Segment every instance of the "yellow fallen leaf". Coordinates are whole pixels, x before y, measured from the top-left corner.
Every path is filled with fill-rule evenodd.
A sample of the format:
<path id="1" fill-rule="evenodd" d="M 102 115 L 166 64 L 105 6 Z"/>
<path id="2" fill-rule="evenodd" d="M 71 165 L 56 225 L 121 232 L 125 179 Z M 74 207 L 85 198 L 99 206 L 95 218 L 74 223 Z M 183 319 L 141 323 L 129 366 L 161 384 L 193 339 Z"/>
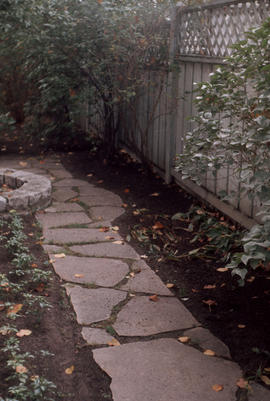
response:
<path id="1" fill-rule="evenodd" d="M 110 228 L 114 231 L 119 231 L 119 227 L 117 226 L 113 226 Z"/>
<path id="2" fill-rule="evenodd" d="M 215 289 L 216 287 L 215 283 L 214 285 L 206 285 L 202 288 L 205 289 Z"/>
<path id="3" fill-rule="evenodd" d="M 188 343 L 190 341 L 190 337 L 186 336 L 181 336 L 183 337 L 179 337 L 178 340 L 179 341 L 182 343 Z"/>
<path id="4" fill-rule="evenodd" d="M 98 230 L 101 232 L 105 232 L 109 231 L 109 227 L 102 227 Z"/>
<path id="5" fill-rule="evenodd" d="M 148 196 L 157 197 L 160 195 L 158 192 L 157 192 L 151 194 Z"/>
<path id="6" fill-rule="evenodd" d="M 92 177 L 93 175 L 93 173 L 89 173 L 88 175 L 87 173 L 87 177 Z"/>
<path id="7" fill-rule="evenodd" d="M 20 166 L 25 167 L 26 167 L 28 163 L 26 162 L 21 161 L 20 163 L 19 161 Z"/>
<path id="8" fill-rule="evenodd" d="M 157 295 L 155 294 L 151 296 L 149 296 L 149 300 L 153 302 L 157 302 L 159 299 Z"/>
<path id="9" fill-rule="evenodd" d="M 15 304 L 15 305 L 9 308 L 7 314 L 7 316 L 13 315 L 17 313 L 22 309 L 23 305 L 24 304 Z"/>
<path id="10" fill-rule="evenodd" d="M 270 367 L 266 367 L 265 369 L 264 367 L 264 371 L 270 373 Z"/>
<path id="11" fill-rule="evenodd" d="M 70 366 L 69 368 L 65 369 L 65 372 L 67 375 L 71 375 L 73 372 L 75 368 L 74 365 Z"/>
<path id="12" fill-rule="evenodd" d="M 241 329 L 245 328 L 247 326 L 243 324 L 238 324 L 238 326 L 237 327 Z"/>
<path id="13" fill-rule="evenodd" d="M 54 257 L 57 258 L 64 258 L 67 256 L 63 253 L 59 253 L 61 254 L 54 254 Z"/>
<path id="14" fill-rule="evenodd" d="M 225 267 L 223 268 L 217 268 L 216 270 L 219 272 L 227 272 L 229 269 Z"/>
<path id="15" fill-rule="evenodd" d="M 224 386 L 219 384 L 216 384 L 212 386 L 212 389 L 217 392 L 219 392 L 223 390 L 224 388 Z"/>
<path id="16" fill-rule="evenodd" d="M 215 356 L 216 355 L 215 352 L 209 349 L 208 349 L 204 351 L 203 354 L 209 356 Z"/>
<path id="17" fill-rule="evenodd" d="M 113 244 L 123 245 L 124 243 L 124 241 L 120 240 L 116 240 L 118 241 L 113 241 Z"/>
<path id="18" fill-rule="evenodd" d="M 174 287 L 176 285 L 172 283 L 167 283 L 166 285 L 167 289 L 168 287 L 169 289 Z"/>
<path id="19" fill-rule="evenodd" d="M 113 338 L 110 342 L 106 343 L 110 346 L 120 346 L 121 345 L 119 341 L 117 339 Z"/>
<path id="20" fill-rule="evenodd" d="M 268 376 L 262 375 L 260 377 L 263 382 L 268 386 L 270 386 L 270 378 Z"/>
<path id="21" fill-rule="evenodd" d="M 0 334 L 5 336 L 6 335 L 7 335 L 11 332 L 7 329 L 0 329 Z"/>
<path id="22" fill-rule="evenodd" d="M 158 221 L 155 223 L 156 224 L 152 226 L 152 229 L 157 230 L 165 228 L 164 227 L 164 225 L 160 222 Z"/>
<path id="23" fill-rule="evenodd" d="M 32 333 L 32 331 L 27 329 L 21 329 L 20 331 L 16 333 L 16 336 L 20 337 L 27 336 L 31 335 Z"/>
<path id="24" fill-rule="evenodd" d="M 82 274 L 74 274 L 74 277 L 77 278 L 82 278 L 85 276 Z"/>
<path id="25" fill-rule="evenodd" d="M 16 373 L 20 373 L 20 374 L 28 372 L 28 370 L 25 366 L 21 365 L 17 365 L 15 371 L 16 369 Z"/>

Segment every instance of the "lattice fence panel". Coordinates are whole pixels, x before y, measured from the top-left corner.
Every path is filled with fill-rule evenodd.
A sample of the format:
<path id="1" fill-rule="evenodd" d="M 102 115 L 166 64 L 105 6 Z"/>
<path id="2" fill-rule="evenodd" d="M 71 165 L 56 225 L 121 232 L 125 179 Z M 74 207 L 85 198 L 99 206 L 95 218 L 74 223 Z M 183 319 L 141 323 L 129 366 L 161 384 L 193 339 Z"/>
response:
<path id="1" fill-rule="evenodd" d="M 231 50 L 230 46 L 243 38 L 246 31 L 251 28 L 260 25 L 266 18 L 270 16 L 270 0 L 247 1 L 244 0 L 240 1 L 229 1 L 217 4 L 198 7 L 183 8 L 178 15 L 178 23 L 177 52 L 179 55 L 221 57 L 225 57 L 231 54 Z"/>

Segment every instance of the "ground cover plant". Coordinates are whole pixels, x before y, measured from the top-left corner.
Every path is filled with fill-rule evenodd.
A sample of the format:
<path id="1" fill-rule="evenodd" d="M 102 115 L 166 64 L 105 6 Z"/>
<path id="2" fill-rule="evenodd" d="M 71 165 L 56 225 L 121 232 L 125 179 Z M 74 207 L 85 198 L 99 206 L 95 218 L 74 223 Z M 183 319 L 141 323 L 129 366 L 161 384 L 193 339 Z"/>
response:
<path id="1" fill-rule="evenodd" d="M 90 350 L 85 350 L 83 341 L 76 323 L 75 317 L 61 284 L 51 268 L 48 258 L 43 252 L 40 245 L 41 237 L 40 230 L 33 216 L 20 216 L 12 213 L 8 219 L 1 219 L 0 236 L 0 331 L 0 339 L 1 349 L 0 353 L 1 369 L 0 399 L 1 401 L 76 400 L 82 401 L 89 396 L 96 400 L 110 399 L 109 380 L 100 370 L 94 362 Z"/>

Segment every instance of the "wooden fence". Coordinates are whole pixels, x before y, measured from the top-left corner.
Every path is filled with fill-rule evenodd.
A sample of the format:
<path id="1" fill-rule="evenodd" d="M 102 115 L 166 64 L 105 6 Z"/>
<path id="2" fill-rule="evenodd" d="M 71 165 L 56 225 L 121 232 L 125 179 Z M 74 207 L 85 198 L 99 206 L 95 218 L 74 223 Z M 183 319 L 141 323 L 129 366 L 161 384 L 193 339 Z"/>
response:
<path id="1" fill-rule="evenodd" d="M 177 62 L 179 68 L 168 74 L 166 71 L 145 71 L 145 85 L 132 104 L 127 106 L 123 115 L 119 139 L 120 145 L 125 146 L 135 153 L 143 155 L 168 182 L 173 178 L 182 186 L 205 200 L 248 227 L 254 224 L 255 213 L 258 207 L 249 200 L 240 198 L 240 186 L 236 179 L 231 176 L 229 168 L 222 171 L 215 177 L 210 172 L 205 176 L 203 186 L 199 187 L 189 180 L 182 181 L 180 175 L 174 170 L 174 160 L 177 154 L 181 154 L 184 146 L 186 134 L 193 127 L 190 119 L 196 112 L 194 102 L 194 95 L 195 83 L 209 80 L 209 73 L 213 72 L 231 52 L 230 46 L 243 38 L 244 32 L 253 27 L 260 25 L 265 18 L 270 15 L 270 5 L 269 0 L 251 1 L 244 0 L 230 1 L 219 1 L 207 5 L 188 7 L 176 7 L 171 29 L 170 48 L 170 59 Z M 230 191 L 230 189 L 238 190 L 238 197 L 229 204 L 222 202 L 218 199 L 218 192 L 222 190 Z"/>

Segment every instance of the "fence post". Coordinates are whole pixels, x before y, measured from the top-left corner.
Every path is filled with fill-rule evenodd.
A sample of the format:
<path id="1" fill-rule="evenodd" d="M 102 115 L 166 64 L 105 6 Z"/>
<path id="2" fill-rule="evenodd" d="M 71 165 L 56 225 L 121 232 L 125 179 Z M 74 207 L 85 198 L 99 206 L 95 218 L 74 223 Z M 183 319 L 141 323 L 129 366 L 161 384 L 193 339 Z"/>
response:
<path id="1" fill-rule="evenodd" d="M 170 41 L 169 48 L 169 69 L 170 67 L 168 83 L 169 81 L 169 116 L 170 114 L 168 132 L 166 136 L 165 147 L 165 181 L 168 185 L 171 181 L 172 177 L 171 171 L 172 167 L 173 156 L 173 152 L 175 140 L 175 135 L 177 116 L 177 111 L 178 83 L 178 76 L 179 74 L 174 65 L 175 61 L 176 48 L 177 44 L 177 28 L 178 30 L 177 21 L 178 7 L 174 6 L 172 10 L 171 17 Z"/>

